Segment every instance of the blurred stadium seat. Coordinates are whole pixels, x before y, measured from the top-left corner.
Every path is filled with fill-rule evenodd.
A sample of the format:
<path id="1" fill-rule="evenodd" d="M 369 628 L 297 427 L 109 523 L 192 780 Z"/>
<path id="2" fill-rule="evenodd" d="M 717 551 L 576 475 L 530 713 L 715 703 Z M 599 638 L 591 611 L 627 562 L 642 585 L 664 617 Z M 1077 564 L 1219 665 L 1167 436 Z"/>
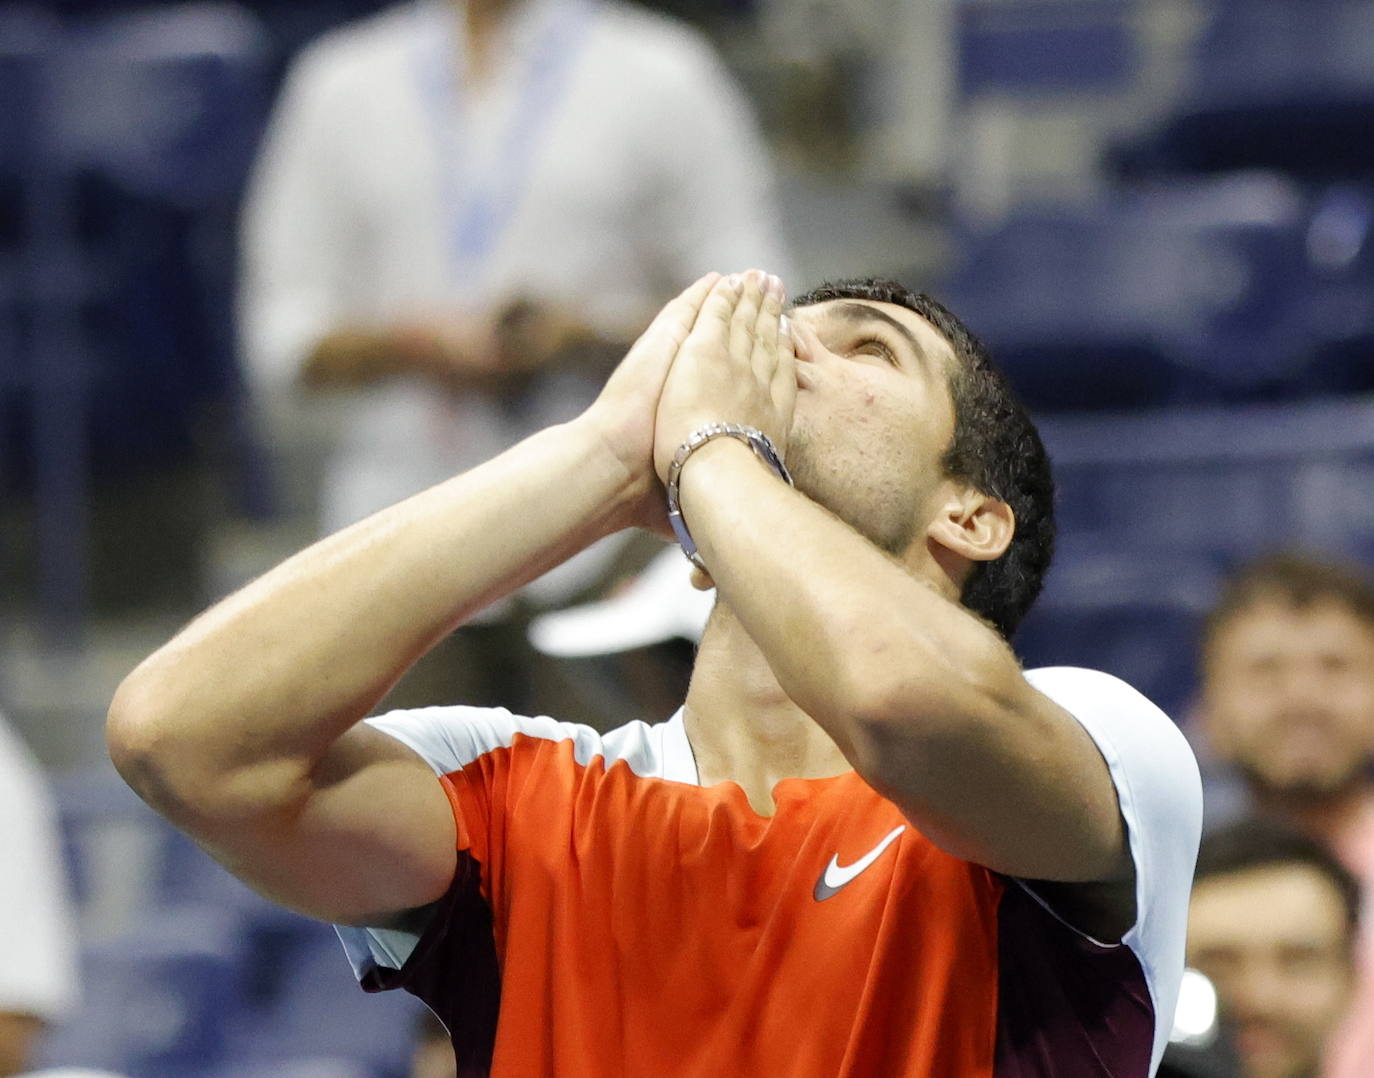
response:
<path id="1" fill-rule="evenodd" d="M 48 641 L 57 647 L 74 638 L 86 592 L 82 546 L 85 532 L 84 423 L 88 376 L 68 313 L 90 280 L 73 252 L 70 187 L 48 153 L 55 121 L 52 108 L 53 64 L 59 38 L 57 25 L 41 8 L 16 6 L 0 10 L 0 153 L 0 495 L 28 482 L 37 490 L 38 593 L 45 615 L 43 624 Z"/>
<path id="2" fill-rule="evenodd" d="M 199 1074 L 208 1062 L 221 1059 L 224 1043 L 222 1016 L 233 1007 L 242 961 L 237 918 L 211 910 L 161 910 L 151 912 L 135 930 L 111 939 L 86 944 L 82 955 L 83 1005 L 43 1042 L 42 1065 L 95 1067 L 144 1078 L 185 1078 Z"/>
<path id="3" fill-rule="evenodd" d="M 305 1058 L 259 1061 L 237 1058 L 231 1058 L 220 1066 L 203 1073 L 202 1078 L 386 1078 L 363 1063 L 339 1058 Z"/>
<path id="4" fill-rule="evenodd" d="M 1252 168 L 1278 169 L 1306 180 L 1369 179 L 1374 173 L 1374 148 L 1367 135 L 1374 123 L 1374 7 L 1362 0 L 1212 0 L 1205 27 L 1195 42 L 1191 83 L 1182 100 L 1156 130 L 1125 152 L 1124 160 L 1130 172 L 1208 172 Z"/>
<path id="5" fill-rule="evenodd" d="M 0 491 L 34 496 L 41 607 L 49 641 L 69 646 L 77 640 L 86 601 L 86 513 L 92 481 L 186 462 L 209 445 L 222 456 L 240 510 L 265 517 L 273 504 L 266 469 L 242 406 L 232 312 L 236 204 L 265 117 L 271 58 L 266 34 L 249 13 L 228 4 L 186 4 L 92 20 L 58 30 L 50 18 L 7 7 L 0 17 L 0 97 L 6 101 L 0 132 L 0 373 Z"/>
<path id="6" fill-rule="evenodd" d="M 286 1078 L 402 1078 L 420 1003 L 402 992 L 370 997 L 357 986 L 334 928 L 272 904 L 249 889 L 142 803 L 110 768 L 61 776 L 56 786 L 63 837 L 77 890 L 84 938 L 93 941 L 86 959 L 90 987 L 80 1014 L 54 1037 L 50 1058 L 55 1062 L 107 1067 L 140 1078 L 200 1078 L 205 1067 L 216 1075 L 251 1073 Z M 186 996 L 183 1008 L 174 1011 L 158 991 L 180 993 L 185 980 L 201 977 L 212 981 Z M 146 981 L 122 998 L 109 987 L 125 976 Z M 142 1022 L 117 1036 L 110 1030 Z"/>
<path id="7" fill-rule="evenodd" d="M 1200 621 L 1216 594 L 1220 573 L 1216 563 L 1205 557 L 1190 557 L 1174 551 L 1119 547 L 1063 556 L 1049 575 L 1045 592 L 1015 637 L 1015 648 L 1027 667 L 1058 665 L 1083 666 L 1112 673 L 1137 688 L 1177 720 L 1183 714 L 1196 682 L 1194 653 Z"/>
<path id="8" fill-rule="evenodd" d="M 1313 341 L 1310 354 L 1302 372 L 1300 390 L 1304 395 L 1319 396 L 1374 392 L 1374 267 L 1374 188 L 1351 185 L 1336 185 L 1318 194 L 1308 232 L 1308 256 L 1312 280 L 1303 305 L 1304 331 Z"/>
<path id="9" fill-rule="evenodd" d="M 1294 306 L 1305 277 L 1306 207 L 1300 193 L 1275 176 L 1249 175 L 1207 183 L 1175 185 L 1115 196 L 1085 208 L 1025 209 L 990 229 L 971 233 L 964 241 L 965 254 L 938 292 L 983 336 L 1029 405 L 1040 412 L 1151 408 L 1175 403 L 1263 398 L 1290 377 L 1304 356 Z"/>
<path id="10" fill-rule="evenodd" d="M 236 209 L 268 111 L 272 51 L 266 31 L 250 13 L 234 4 L 189 3 L 112 15 L 75 26 L 59 55 L 54 150 L 63 173 L 81 178 L 86 198 L 82 255 L 99 265 L 106 286 L 81 313 L 99 353 L 101 379 L 92 414 L 96 466 L 107 471 L 143 467 L 187 456 L 204 437 L 208 409 L 218 409 L 219 435 L 240 488 L 235 492 L 248 511 L 265 512 L 270 502 L 263 465 L 243 415 L 233 322 Z"/>
<path id="11" fill-rule="evenodd" d="M 1130 0 L 1044 0 L 1035 4 L 1007 3 L 1002 0 L 966 0 L 958 6 L 958 65 L 960 92 L 966 97 L 988 94 L 1028 94 L 1112 90 L 1134 78 L 1139 68 L 1138 42 L 1132 23 L 1138 5 Z"/>
<path id="12" fill-rule="evenodd" d="M 1174 409 L 1155 415 L 1049 418 L 1040 427 L 1055 464 L 1061 492 L 1061 527 L 1072 542 L 1174 550 L 1235 560 L 1281 545 L 1298 545 L 1356 557 L 1374 550 L 1374 412 L 1364 399 L 1246 407 Z"/>
<path id="13" fill-rule="evenodd" d="M 277 918 L 265 925 L 250 953 L 259 964 L 256 997 L 229 1024 L 229 1050 L 233 1057 L 262 1067 L 303 1057 L 344 1059 L 365 1065 L 374 1078 L 404 1078 L 414 1041 L 416 1020 L 424 1005 L 403 990 L 368 995 L 357 985 L 333 927 L 298 917 L 290 925 Z"/>

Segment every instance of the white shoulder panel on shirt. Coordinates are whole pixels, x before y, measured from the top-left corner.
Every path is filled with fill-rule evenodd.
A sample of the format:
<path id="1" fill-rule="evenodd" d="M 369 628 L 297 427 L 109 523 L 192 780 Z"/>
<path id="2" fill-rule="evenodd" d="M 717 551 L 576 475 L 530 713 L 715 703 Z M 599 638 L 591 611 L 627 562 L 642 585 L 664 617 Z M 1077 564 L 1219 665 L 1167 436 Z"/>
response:
<path id="1" fill-rule="evenodd" d="M 367 720 L 368 724 L 398 739 L 420 755 L 440 775 L 459 770 L 486 753 L 511 745 L 517 735 L 554 741 L 572 741 L 575 760 L 584 767 L 600 755 L 608 765 L 623 760 L 636 775 L 696 784 L 696 768 L 686 736 L 681 710 L 669 720 L 652 726 L 637 720 L 602 735 L 589 726 L 557 721 L 546 716 L 530 717 L 516 715 L 504 709 L 452 706 L 393 712 Z"/>
<path id="2" fill-rule="evenodd" d="M 1202 796 L 1198 764 L 1181 732 L 1164 712 L 1126 682 L 1103 672 L 1079 668 L 1057 667 L 1027 671 L 1027 681 L 1071 714 L 1091 736 L 1108 765 L 1126 826 L 1136 873 L 1137 922 L 1122 940 L 1140 959 L 1153 999 L 1156 1017 L 1154 1064 L 1158 1066 L 1171 1028 L 1183 967 L 1188 902 L 1201 832 Z"/>
<path id="3" fill-rule="evenodd" d="M 512 745 L 517 735 L 554 741 L 572 740 L 575 759 L 585 767 L 599 755 L 608 764 L 623 760 L 638 777 L 662 779 L 696 785 L 698 778 L 681 710 L 666 722 L 650 725 L 640 721 L 631 722 L 604 735 L 587 726 L 557 721 L 551 718 L 518 716 L 504 709 L 452 706 L 390 712 L 365 722 L 400 741 L 421 756 L 439 776 L 465 767 L 485 754 Z M 374 965 L 400 970 L 419 942 L 419 933 L 408 930 L 335 926 L 356 977 L 361 980 Z"/>

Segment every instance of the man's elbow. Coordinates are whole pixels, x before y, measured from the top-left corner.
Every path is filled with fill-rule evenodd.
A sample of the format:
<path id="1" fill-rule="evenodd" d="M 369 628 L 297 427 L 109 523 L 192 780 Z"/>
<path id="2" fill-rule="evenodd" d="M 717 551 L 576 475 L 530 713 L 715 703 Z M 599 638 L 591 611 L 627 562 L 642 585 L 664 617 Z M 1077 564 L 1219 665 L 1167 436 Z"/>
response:
<path id="1" fill-rule="evenodd" d="M 177 801 L 175 776 L 180 755 L 176 734 L 165 714 L 165 703 L 155 688 L 136 670 L 119 685 L 108 709 L 105 727 L 107 751 L 118 773 L 143 799 L 161 811 L 165 811 Z"/>
<path id="2" fill-rule="evenodd" d="M 129 675 L 116 691 L 108 710 L 105 729 L 108 754 L 118 773 L 146 803 L 178 825 L 195 831 L 198 824 L 232 816 L 242 817 L 250 806 L 235 805 L 231 796 L 233 769 L 222 759 L 223 745 L 213 732 L 203 729 L 167 685 L 141 669 Z"/>

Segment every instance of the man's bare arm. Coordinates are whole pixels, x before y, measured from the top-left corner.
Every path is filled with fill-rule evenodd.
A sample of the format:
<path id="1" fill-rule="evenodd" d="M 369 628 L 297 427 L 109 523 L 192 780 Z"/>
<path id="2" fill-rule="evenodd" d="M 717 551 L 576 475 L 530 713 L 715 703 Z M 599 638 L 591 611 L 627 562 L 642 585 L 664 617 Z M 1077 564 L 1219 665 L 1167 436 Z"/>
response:
<path id="1" fill-rule="evenodd" d="M 492 461 L 317 543 L 203 614 L 135 670 L 120 687 L 110 709 L 108 736 L 112 758 L 137 791 L 244 879 L 278 900 L 313 915 L 343 921 L 370 921 L 436 900 L 448 886 L 454 866 L 453 820 L 445 798 L 426 765 L 410 750 L 358 723 L 417 657 L 472 613 L 612 530 L 651 523 L 662 513 L 661 493 L 651 465 L 653 409 L 676 347 L 689 330 L 711 276 L 669 305 L 616 371 L 596 403 L 576 421 L 541 432 Z"/>

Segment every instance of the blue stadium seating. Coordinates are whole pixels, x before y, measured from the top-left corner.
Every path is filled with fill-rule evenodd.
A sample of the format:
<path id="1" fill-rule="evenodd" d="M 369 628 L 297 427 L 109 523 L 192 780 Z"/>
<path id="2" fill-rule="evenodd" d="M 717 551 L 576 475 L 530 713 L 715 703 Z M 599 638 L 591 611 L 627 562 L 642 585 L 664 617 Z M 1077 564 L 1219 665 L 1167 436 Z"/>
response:
<path id="1" fill-rule="evenodd" d="M 222 1015 L 232 1007 L 241 973 L 241 952 L 237 918 L 208 910 L 154 910 L 134 932 L 86 944 L 82 956 L 83 1005 L 42 1044 L 43 1065 L 94 1067 L 145 1078 L 186 1078 L 222 1056 L 224 1045 Z"/>
<path id="2" fill-rule="evenodd" d="M 335 931 L 330 926 L 298 917 L 292 924 L 273 918 L 257 936 L 249 935 L 250 953 L 258 964 L 256 992 L 244 1000 L 228 1026 L 228 1049 L 234 1058 L 264 1064 L 303 1056 L 345 1059 L 366 1064 L 376 1078 L 404 1078 L 422 1005 L 405 991 L 365 994 L 355 981 Z"/>
<path id="3" fill-rule="evenodd" d="M 1059 482 L 1060 549 L 1044 593 L 1014 641 L 1027 665 L 1071 664 L 1105 669 L 1141 688 L 1177 718 L 1184 714 L 1195 683 L 1194 656 L 1199 621 L 1214 597 L 1222 574 L 1239 562 L 1278 548 L 1295 547 L 1357 559 L 1374 556 L 1374 414 L 1365 398 L 1276 405 L 1163 410 L 1158 413 L 1051 417 L 1040 424 Z"/>
<path id="4" fill-rule="evenodd" d="M 331 1057 L 308 1057 L 287 1059 L 257 1060 L 234 1057 L 204 1073 L 200 1078 L 386 1078 L 363 1062 Z"/>
<path id="5" fill-rule="evenodd" d="M 1191 89 L 1162 126 L 1128 154 L 1135 170 L 1220 171 L 1248 168 L 1278 169 L 1309 180 L 1367 179 L 1374 174 L 1374 149 L 1367 135 L 1374 122 L 1374 8 L 1360 0 L 1213 0 L 1206 25 L 1196 42 Z"/>
<path id="6" fill-rule="evenodd" d="M 1305 279 L 1306 206 L 1300 194 L 1275 176 L 1243 176 L 1205 184 L 1184 184 L 1115 196 L 1090 206 L 1020 210 L 990 230 L 965 236 L 961 261 L 937 291 L 985 339 L 1031 408 L 1043 412 L 1125 409 L 1211 401 L 1263 398 L 1300 366 L 1304 352 L 1294 302 Z"/>
<path id="7" fill-rule="evenodd" d="M 1354 556 L 1370 552 L 1374 534 L 1374 413 L 1365 399 L 1221 408 L 1175 409 L 1152 415 L 1047 418 L 1040 426 L 1060 478 L 1060 524 L 1071 540 L 1106 546 L 1183 551 L 1232 561 L 1287 544 Z"/>
<path id="8" fill-rule="evenodd" d="M 206 442 L 220 448 L 238 506 L 251 516 L 269 516 L 273 502 L 264 461 L 242 406 L 232 314 L 236 202 L 266 113 L 271 53 L 265 34 L 251 15 L 231 5 L 185 4 L 154 11 L 118 15 L 58 31 L 49 18 L 6 7 L 0 21 L 0 98 L 6 102 L 0 126 L 0 456 L 0 493 L 34 495 L 43 621 L 51 644 L 69 646 L 77 640 L 86 603 L 85 553 L 87 501 L 92 484 L 109 477 L 191 460 Z"/>
<path id="9" fill-rule="evenodd" d="M 1308 234 L 1308 254 L 1312 281 L 1301 307 L 1305 333 L 1314 342 L 1301 374 L 1298 390 L 1308 396 L 1339 395 L 1374 392 L 1374 281 L 1374 189 L 1358 185 L 1334 185 L 1317 195 Z"/>
<path id="10" fill-rule="evenodd" d="M 1133 22 L 1138 6 L 1131 0 L 1044 0 L 1033 5 L 1007 3 L 1002 0 L 966 0 L 957 6 L 957 63 L 960 91 L 964 97 L 1003 93 L 1020 96 L 1113 90 L 1130 83 L 1140 71 L 1138 44 Z"/>
<path id="11" fill-rule="evenodd" d="M 108 286 L 83 315 L 100 330 L 101 380 L 92 410 L 93 466 L 105 472 L 142 468 L 189 455 L 203 432 L 208 406 L 218 406 L 230 470 L 237 468 L 238 496 L 248 510 L 263 515 L 271 505 L 264 470 L 242 410 L 233 315 L 237 203 L 268 111 L 272 52 L 264 27 L 245 10 L 231 3 L 190 3 L 106 17 L 71 29 L 58 57 L 59 81 L 56 151 L 62 169 L 83 179 L 89 198 L 83 254 L 103 268 Z"/>
<path id="12" fill-rule="evenodd" d="M 29 480 L 39 493 L 36 520 L 39 588 L 45 636 L 56 647 L 72 640 L 86 598 L 82 547 L 86 521 L 83 423 L 89 376 L 68 315 L 90 279 L 72 250 L 70 186 L 48 153 L 57 121 L 52 107 L 53 59 L 59 38 L 56 23 L 39 8 L 14 6 L 0 10 L 0 144 L 0 496 Z"/>
<path id="13" fill-rule="evenodd" d="M 1195 647 L 1200 620 L 1216 594 L 1219 578 L 1217 563 L 1205 557 L 1191 557 L 1175 551 L 1157 551 L 1124 546 L 1087 553 L 1081 550 L 1061 557 L 1049 576 L 1045 591 L 1015 637 L 1015 648 L 1027 667 L 1055 665 L 1084 666 L 1114 674 L 1136 687 L 1177 720 L 1183 715 L 1195 689 Z"/>
<path id="14" fill-rule="evenodd" d="M 112 938 L 92 945 L 86 959 L 93 988 L 77 1022 L 58 1031 L 50 1055 L 55 1061 L 104 1066 L 136 1076 L 202 1078 L 201 1066 L 221 1075 L 240 1065 L 270 1075 L 273 1067 L 298 1067 L 305 1078 L 403 1078 L 419 1003 L 402 992 L 370 997 L 357 986 L 333 928 L 284 909 L 255 894 L 144 805 L 109 768 L 62 777 L 57 784 L 59 815 L 83 919 L 100 941 L 115 915 Z M 146 978 L 174 988 L 186 978 L 207 977 L 214 982 L 188 997 L 175 1022 L 163 1015 L 145 1029 L 114 1037 L 110 1029 L 130 1019 L 131 1009 L 166 1007 L 149 986 L 150 1001 L 113 1002 L 105 986 L 124 976 Z M 121 868 L 141 877 L 127 894 L 107 895 L 111 854 L 127 858 Z"/>

